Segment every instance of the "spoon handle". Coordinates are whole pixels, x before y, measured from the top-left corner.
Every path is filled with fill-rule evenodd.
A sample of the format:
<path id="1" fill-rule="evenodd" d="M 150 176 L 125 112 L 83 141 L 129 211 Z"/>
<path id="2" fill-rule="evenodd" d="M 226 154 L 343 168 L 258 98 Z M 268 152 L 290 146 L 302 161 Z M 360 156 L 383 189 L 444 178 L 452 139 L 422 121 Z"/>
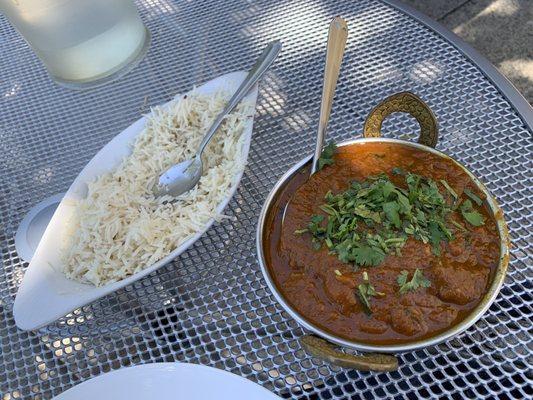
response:
<path id="1" fill-rule="evenodd" d="M 325 68 L 321 103 L 316 145 L 312 166 L 311 175 L 317 171 L 318 163 L 322 150 L 326 130 L 330 114 L 333 99 L 347 39 L 348 31 L 346 22 L 342 17 L 337 17 L 332 20 L 329 27 Z"/>
<path id="2" fill-rule="evenodd" d="M 197 156 L 200 156 L 206 146 L 219 127 L 226 115 L 232 111 L 247 94 L 250 90 L 262 77 L 274 61 L 281 50 L 281 42 L 277 41 L 269 43 L 248 73 L 248 74 L 238 89 L 228 102 L 222 112 L 217 116 L 204 137 L 199 147 L 197 154 Z"/>

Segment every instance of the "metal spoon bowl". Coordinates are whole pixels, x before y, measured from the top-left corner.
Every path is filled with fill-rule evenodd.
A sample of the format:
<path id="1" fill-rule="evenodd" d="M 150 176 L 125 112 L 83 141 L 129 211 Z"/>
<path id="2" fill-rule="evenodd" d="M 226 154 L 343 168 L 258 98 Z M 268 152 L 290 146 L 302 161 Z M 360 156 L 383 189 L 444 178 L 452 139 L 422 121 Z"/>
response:
<path id="1" fill-rule="evenodd" d="M 268 44 L 238 89 L 228 102 L 222 112 L 217 116 L 208 130 L 201 143 L 195 156 L 191 159 L 186 160 L 174 165 L 161 174 L 156 185 L 154 185 L 153 192 L 157 197 L 168 195 L 174 197 L 180 196 L 190 190 L 198 184 L 203 172 L 203 165 L 201 155 L 207 145 L 222 123 L 226 115 L 230 113 L 247 94 L 254 85 L 260 80 L 276 58 L 282 47 L 280 41 L 275 41 Z"/>

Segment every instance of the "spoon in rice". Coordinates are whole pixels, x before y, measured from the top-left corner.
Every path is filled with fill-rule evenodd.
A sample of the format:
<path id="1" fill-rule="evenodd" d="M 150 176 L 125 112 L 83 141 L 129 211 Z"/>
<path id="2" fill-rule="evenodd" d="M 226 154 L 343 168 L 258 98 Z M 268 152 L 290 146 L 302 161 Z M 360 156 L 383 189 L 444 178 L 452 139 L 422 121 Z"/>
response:
<path id="1" fill-rule="evenodd" d="M 268 44 L 244 80 L 235 93 L 228 102 L 222 112 L 217 116 L 204 137 L 195 156 L 191 159 L 186 160 L 174 165 L 161 174 L 156 185 L 154 185 L 153 192 L 157 197 L 168 195 L 174 197 L 182 195 L 197 185 L 202 175 L 203 170 L 202 153 L 213 136 L 220 126 L 227 114 L 229 114 L 248 93 L 253 86 L 260 80 L 276 58 L 282 47 L 280 41 L 275 41 Z"/>

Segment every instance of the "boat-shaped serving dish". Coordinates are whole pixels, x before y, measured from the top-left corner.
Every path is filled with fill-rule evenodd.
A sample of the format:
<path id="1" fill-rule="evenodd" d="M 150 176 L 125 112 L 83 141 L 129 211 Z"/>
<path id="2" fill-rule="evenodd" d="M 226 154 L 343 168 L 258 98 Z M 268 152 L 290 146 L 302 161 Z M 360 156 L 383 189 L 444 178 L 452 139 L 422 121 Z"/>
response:
<path id="1" fill-rule="evenodd" d="M 184 242 L 161 260 L 137 273 L 117 282 L 98 287 L 87 284 L 83 284 L 67 278 L 62 272 L 61 245 L 66 240 L 67 224 L 75 209 L 76 202 L 87 195 L 87 183 L 104 173 L 114 169 L 127 156 L 131 153 L 131 148 L 137 136 L 143 131 L 147 118 L 142 117 L 116 136 L 92 158 L 71 185 L 54 214 L 30 262 L 16 297 L 13 311 L 16 324 L 22 330 L 33 330 L 46 325 L 80 307 L 130 284 L 153 272 L 178 256 L 186 250 L 208 230 L 214 222 L 214 219 L 209 220 L 201 230 Z M 196 88 L 197 92 L 208 95 L 223 90 L 231 94 L 235 92 L 246 76 L 246 72 L 239 71 L 220 76 Z M 248 155 L 253 127 L 253 118 L 248 118 L 243 133 L 244 137 L 242 156 L 245 162 Z M 220 214 L 235 193 L 242 176 L 242 171 L 233 177 L 232 185 L 227 195 L 215 209 Z M 243 100 L 255 107 L 258 91 L 256 85 Z"/>

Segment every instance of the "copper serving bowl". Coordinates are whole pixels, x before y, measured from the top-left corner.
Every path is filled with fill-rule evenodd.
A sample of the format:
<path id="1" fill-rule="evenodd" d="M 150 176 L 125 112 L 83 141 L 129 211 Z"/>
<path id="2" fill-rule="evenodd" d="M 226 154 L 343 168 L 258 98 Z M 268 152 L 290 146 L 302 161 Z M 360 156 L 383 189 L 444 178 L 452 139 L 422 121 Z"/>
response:
<path id="1" fill-rule="evenodd" d="M 500 256 L 498 265 L 487 290 L 480 302 L 463 320 L 440 333 L 425 339 L 401 344 L 385 345 L 376 345 L 345 339 L 315 326 L 289 304 L 277 288 L 266 262 L 263 245 L 267 217 L 277 196 L 288 181 L 299 171 L 307 166 L 312 161 L 312 155 L 307 156 L 287 171 L 274 186 L 267 197 L 261 212 L 257 229 L 256 240 L 259 261 L 263 275 L 270 289 L 283 308 L 302 326 L 314 334 L 303 336 L 300 340 L 303 347 L 312 355 L 338 365 L 366 370 L 384 371 L 397 369 L 397 362 L 395 357 L 382 354 L 370 354 L 358 356 L 339 351 L 334 347 L 339 346 L 364 352 L 381 353 L 393 353 L 409 351 L 438 344 L 459 334 L 476 322 L 487 310 L 498 295 L 504 280 L 509 260 L 509 235 L 502 211 L 494 198 L 483 184 L 464 166 L 447 155 L 434 148 L 438 139 L 437 122 L 433 113 L 425 103 L 412 93 L 404 92 L 393 95 L 386 99 L 372 110 L 366 120 L 362 138 L 348 140 L 337 144 L 338 147 L 356 143 L 361 144 L 369 142 L 397 143 L 431 153 L 452 161 L 466 172 L 476 186 L 486 197 L 486 203 L 494 216 L 500 240 Z M 383 120 L 392 112 L 407 112 L 417 119 L 421 127 L 419 143 L 396 139 L 380 138 L 380 131 Z"/>

